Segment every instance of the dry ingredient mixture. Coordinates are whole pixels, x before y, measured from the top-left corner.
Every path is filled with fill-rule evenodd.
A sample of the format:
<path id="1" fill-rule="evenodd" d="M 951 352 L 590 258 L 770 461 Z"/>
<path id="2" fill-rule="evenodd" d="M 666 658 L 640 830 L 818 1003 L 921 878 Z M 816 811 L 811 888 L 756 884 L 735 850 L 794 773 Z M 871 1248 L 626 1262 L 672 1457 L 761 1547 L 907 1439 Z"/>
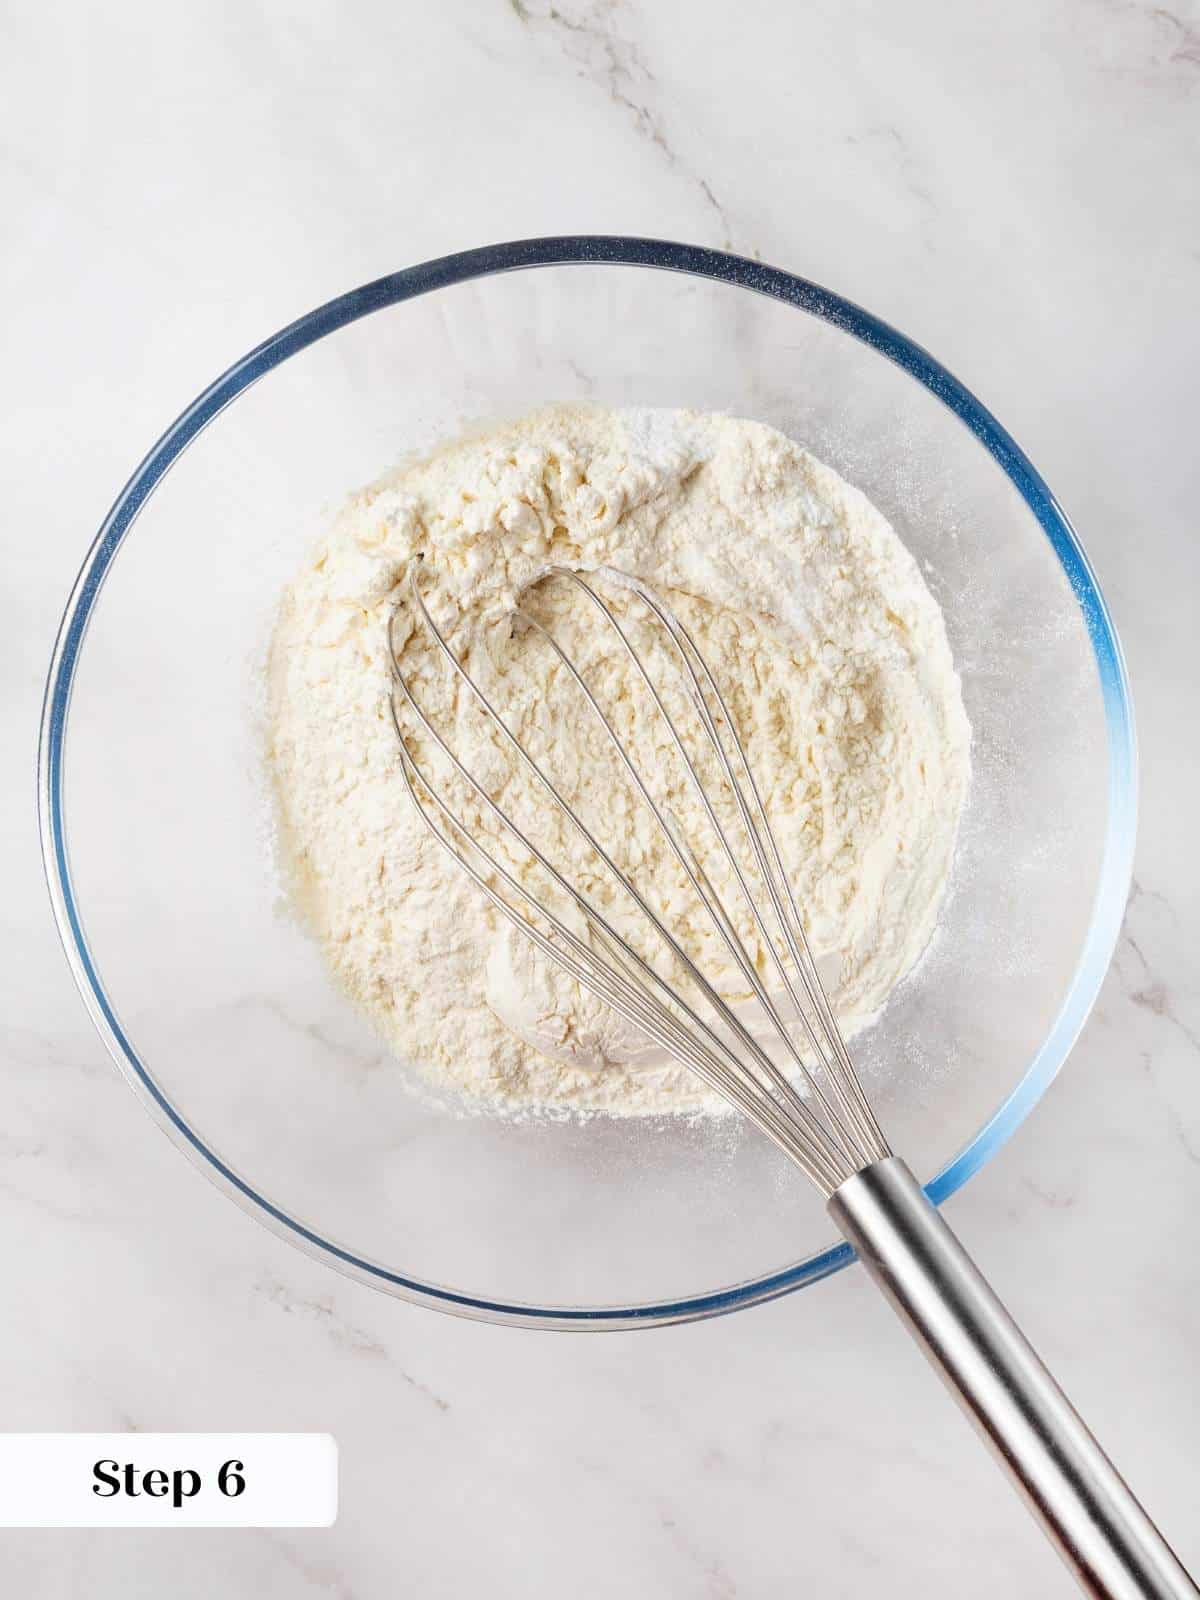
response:
<path id="1" fill-rule="evenodd" d="M 284 595 L 270 654 L 268 756 L 277 796 L 280 842 L 292 894 L 340 983 L 430 1086 L 492 1111 L 594 1110 L 627 1115 L 721 1109 L 722 1103 L 688 1071 L 664 1058 L 511 928 L 428 835 L 405 789 L 389 706 L 388 618 L 418 701 L 460 757 L 619 923 L 623 912 L 611 883 L 544 799 L 513 781 L 511 758 L 411 613 L 404 577 L 418 552 L 431 608 L 485 691 L 639 882 L 661 885 L 691 955 L 726 977 L 712 928 L 672 895 L 677 878 L 667 844 L 632 791 L 615 779 L 611 754 L 545 646 L 511 624 L 513 598 L 550 563 L 588 570 L 605 564 L 650 583 L 679 613 L 726 694 L 774 826 L 834 1007 L 848 1036 L 867 1026 L 928 944 L 945 886 L 969 775 L 970 732 L 941 614 L 913 558 L 867 499 L 785 435 L 756 422 L 699 413 L 552 407 L 482 436 L 458 441 L 355 496 Z M 597 625 L 562 595 L 550 599 L 555 635 L 578 657 L 644 769 L 655 769 L 665 734 L 626 685 L 629 671 Z M 699 809 L 682 785 L 666 797 L 685 837 L 699 828 Z M 459 791 L 456 801 L 474 827 L 496 839 L 481 807 Z M 502 845 L 508 869 L 523 877 L 532 863 Z"/>

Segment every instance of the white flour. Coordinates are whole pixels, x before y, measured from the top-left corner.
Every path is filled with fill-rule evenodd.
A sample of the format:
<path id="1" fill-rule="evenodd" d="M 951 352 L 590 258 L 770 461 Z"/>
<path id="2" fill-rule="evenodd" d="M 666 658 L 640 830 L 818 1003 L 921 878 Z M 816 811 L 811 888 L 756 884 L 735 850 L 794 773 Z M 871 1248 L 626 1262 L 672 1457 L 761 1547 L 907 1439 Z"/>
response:
<path id="1" fill-rule="evenodd" d="M 387 620 L 398 601 L 403 665 L 421 704 L 455 750 L 557 862 L 580 876 L 618 923 L 624 911 L 609 881 L 531 786 L 514 782 L 505 749 L 414 623 L 398 586 L 411 556 L 420 551 L 435 613 L 514 730 L 625 864 L 683 914 L 683 944 L 737 998 L 714 934 L 680 897 L 668 847 L 616 770 L 598 731 L 543 644 L 508 621 L 513 595 L 549 562 L 589 569 L 603 563 L 649 581 L 678 610 L 730 701 L 843 1026 L 852 1035 L 871 1020 L 927 944 L 944 890 L 969 774 L 969 729 L 941 615 L 912 558 L 868 500 L 793 442 L 763 424 L 693 413 L 550 408 L 485 437 L 459 442 L 355 497 L 285 595 L 271 652 L 269 748 L 284 850 L 295 895 L 338 980 L 429 1083 L 496 1110 L 571 1109 L 631 1114 L 710 1109 L 720 1104 L 691 1074 L 643 1046 L 629 1027 L 516 935 L 427 835 L 405 791 L 388 706 Z M 549 600 L 557 636 L 587 663 L 587 678 L 649 770 L 661 767 L 662 729 L 638 700 L 610 640 L 563 594 Z M 699 819 L 691 791 L 664 775 L 665 794 L 687 837 Z M 481 832 L 497 837 L 478 802 L 456 790 L 455 801 Z M 518 877 L 531 866 L 514 847 L 504 857 Z"/>

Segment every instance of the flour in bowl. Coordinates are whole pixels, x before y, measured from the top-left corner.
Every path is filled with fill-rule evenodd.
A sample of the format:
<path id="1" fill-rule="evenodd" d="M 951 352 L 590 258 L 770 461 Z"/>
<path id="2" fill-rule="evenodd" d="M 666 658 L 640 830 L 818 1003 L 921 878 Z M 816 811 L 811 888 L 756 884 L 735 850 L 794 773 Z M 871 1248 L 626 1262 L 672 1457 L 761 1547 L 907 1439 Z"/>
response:
<path id="1" fill-rule="evenodd" d="M 270 650 L 268 748 L 288 879 L 338 982 L 428 1083 L 488 1109 L 602 1111 L 626 1115 L 718 1109 L 724 1104 L 684 1067 L 672 1063 L 512 929 L 430 837 L 407 795 L 389 705 L 388 620 L 417 699 L 458 755 L 536 835 L 558 865 L 588 876 L 588 889 L 621 926 L 617 891 L 595 874 L 562 816 L 511 787 L 507 751 L 412 615 L 404 578 L 416 554 L 440 624 L 524 745 L 554 768 L 582 813 L 607 829 L 618 858 L 642 884 L 671 873 L 669 846 L 629 787 L 615 782 L 599 731 L 563 682 L 552 653 L 511 626 L 513 598 L 551 563 L 586 571 L 607 565 L 650 584 L 679 614 L 726 695 L 765 802 L 839 1020 L 848 1037 L 868 1025 L 929 942 L 947 880 L 969 775 L 970 732 L 941 614 L 912 557 L 868 500 L 788 437 L 760 423 L 692 412 L 549 407 L 511 425 L 454 443 L 355 496 L 285 593 Z M 589 684 L 618 707 L 624 741 L 652 768 L 663 729 L 626 696 L 619 661 L 561 600 L 554 633 L 587 662 Z M 687 953 L 724 974 L 712 926 L 678 908 Z M 669 803 L 685 837 L 700 820 L 694 795 L 682 788 Z M 505 864 L 520 878 L 532 865 L 510 851 Z M 488 819 L 477 805 L 470 820 L 484 832 Z"/>

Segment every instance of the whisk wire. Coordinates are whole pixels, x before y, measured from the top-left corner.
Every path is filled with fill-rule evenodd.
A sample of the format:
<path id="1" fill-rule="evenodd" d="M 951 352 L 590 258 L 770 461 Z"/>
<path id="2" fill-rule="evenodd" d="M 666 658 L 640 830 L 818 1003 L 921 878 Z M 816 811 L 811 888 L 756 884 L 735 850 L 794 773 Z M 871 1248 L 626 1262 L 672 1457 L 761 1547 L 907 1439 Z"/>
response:
<path id="1" fill-rule="evenodd" d="M 771 1057 L 512 730 L 436 624 L 421 591 L 418 561 L 409 570 L 409 598 L 440 654 L 519 761 L 653 929 L 713 1014 L 720 1032 L 608 920 L 598 906 L 562 873 L 468 770 L 417 703 L 399 662 L 393 613 L 387 633 L 395 687 L 390 704 L 406 787 L 427 828 L 505 918 L 580 983 L 752 1119 L 827 1195 L 862 1167 L 891 1153 L 856 1078 L 816 967 L 769 819 L 727 703 L 689 632 L 659 598 L 623 574 L 608 575 L 635 594 L 656 618 L 684 675 L 684 689 L 731 796 L 779 933 L 774 936 L 713 800 L 645 662 L 613 611 L 587 580 L 569 569 L 553 568 L 542 576 L 567 580 L 581 592 L 615 634 L 656 709 L 813 1053 L 814 1068 L 805 1060 L 713 880 L 674 819 L 659 803 L 580 670 L 548 628 L 523 609 L 515 614 L 548 644 L 595 716 L 642 803 L 647 807 L 726 950 L 806 1086 L 812 1107 Z M 490 852 L 417 763 L 396 710 L 396 689 L 422 731 L 500 829 L 516 841 L 583 916 L 590 938 L 582 938 Z M 722 725 L 735 753 L 737 770 L 721 734 Z M 499 881 L 523 912 L 495 886 Z"/>
<path id="2" fill-rule="evenodd" d="M 757 1067 L 775 1082 L 783 1094 L 794 1097 L 792 1086 L 779 1074 L 768 1056 L 717 990 L 713 988 L 629 876 L 621 871 L 612 857 L 512 731 L 494 705 L 455 654 L 432 617 L 421 594 L 415 565 L 410 576 L 410 591 L 433 638 L 457 677 L 471 692 L 531 776 L 546 791 L 562 815 L 600 859 L 616 883 L 634 903 L 690 975 L 700 985 L 722 1019 L 750 1053 Z M 500 817 L 486 792 L 454 761 L 461 775 L 466 776 L 497 820 L 503 820 L 512 831 L 517 832 L 510 819 Z M 552 872 L 559 885 L 584 908 L 574 887 L 552 868 L 540 852 L 534 852 L 542 865 Z M 521 836 L 526 848 L 534 848 Z M 549 575 L 558 576 L 558 569 L 553 569 Z"/>
<path id="3" fill-rule="evenodd" d="M 701 1071 L 691 1056 L 698 1052 L 707 1064 L 706 1082 L 736 1103 L 756 1121 L 780 1122 L 779 1107 L 757 1079 L 747 1074 L 741 1060 L 698 1013 L 615 931 L 601 913 L 553 864 L 465 767 L 418 706 L 401 674 L 396 683 L 421 727 L 455 771 L 503 828 L 509 831 L 580 910 L 590 926 L 601 934 L 610 952 L 618 944 L 638 968 L 643 988 L 631 994 L 615 985 L 583 941 L 504 868 L 459 819 L 412 760 L 392 702 L 392 720 L 401 744 L 405 780 L 424 822 L 510 922 L 569 970 L 572 976 L 607 1000 L 629 1021 L 651 1035 L 664 1049 Z M 467 842 L 530 910 L 543 918 L 574 955 L 566 960 L 562 951 L 508 905 L 431 822 L 418 801 L 410 778 L 413 773 L 455 835 Z M 820 1186 L 838 1181 L 837 1153 L 807 1108 L 800 1102 L 796 1108 L 807 1135 L 818 1143 L 817 1171 L 809 1174 Z M 692 1027 L 702 1035 L 703 1046 L 680 1027 L 660 995 L 683 1011 Z M 784 1124 L 788 1151 L 796 1160 L 795 1137 Z M 698 982 L 707 988 L 707 980 L 693 967 Z M 648 982 L 659 994 L 647 994 L 644 987 Z M 622 995 L 620 1005 L 609 991 Z"/>

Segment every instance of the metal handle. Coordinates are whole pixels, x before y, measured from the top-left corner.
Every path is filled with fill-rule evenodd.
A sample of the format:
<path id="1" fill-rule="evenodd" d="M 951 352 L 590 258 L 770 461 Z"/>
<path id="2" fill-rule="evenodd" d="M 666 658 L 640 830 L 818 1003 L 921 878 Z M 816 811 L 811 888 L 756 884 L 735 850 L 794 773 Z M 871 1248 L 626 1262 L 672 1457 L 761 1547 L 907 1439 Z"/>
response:
<path id="1" fill-rule="evenodd" d="M 1197 1600 L 1197 1587 L 902 1160 L 893 1157 L 868 1167 L 836 1189 L 828 1205 L 832 1217 L 1021 1492 L 1085 1592 L 1099 1600 Z"/>

